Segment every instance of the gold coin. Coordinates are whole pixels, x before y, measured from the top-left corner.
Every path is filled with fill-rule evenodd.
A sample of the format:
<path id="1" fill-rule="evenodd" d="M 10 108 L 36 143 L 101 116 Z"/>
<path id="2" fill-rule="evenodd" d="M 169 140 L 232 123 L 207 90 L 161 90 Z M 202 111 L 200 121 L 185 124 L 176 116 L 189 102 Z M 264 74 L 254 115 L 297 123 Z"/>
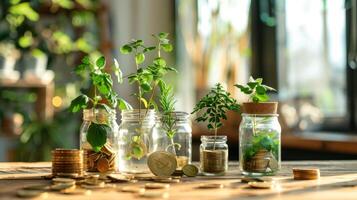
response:
<path id="1" fill-rule="evenodd" d="M 52 190 L 57 191 L 65 190 L 66 188 L 66 190 L 75 189 L 76 187 L 77 186 L 70 183 L 60 183 L 58 184 L 53 185 L 49 188 Z"/>
<path id="2" fill-rule="evenodd" d="M 157 176 L 168 176 L 172 175 L 177 167 L 177 163 L 176 158 L 174 154 L 163 151 L 157 151 L 150 154 L 147 161 L 149 169 L 151 170 L 151 172 Z"/>
<path id="3" fill-rule="evenodd" d="M 154 175 L 150 173 L 140 173 L 136 174 L 133 174 L 133 176 L 135 179 L 142 180 L 151 180 Z"/>
<path id="4" fill-rule="evenodd" d="M 18 190 L 16 193 L 18 197 L 29 198 L 37 197 L 43 194 L 44 194 L 44 192 L 39 190 Z"/>
<path id="5" fill-rule="evenodd" d="M 52 181 L 54 184 L 62 183 L 66 183 L 74 185 L 75 184 L 75 180 L 74 179 L 66 178 L 53 178 Z"/>
<path id="6" fill-rule="evenodd" d="M 109 162 L 106 158 L 102 158 L 98 160 L 97 163 L 97 169 L 98 171 L 104 173 L 102 172 L 107 172 L 110 167 Z"/>
<path id="7" fill-rule="evenodd" d="M 96 179 L 86 179 L 84 183 L 88 185 L 103 185 L 106 183 L 104 181 Z"/>
<path id="8" fill-rule="evenodd" d="M 219 189 L 224 187 L 224 186 L 223 184 L 213 183 L 203 183 L 205 184 L 200 184 L 198 187 L 198 188 L 203 189 Z"/>
<path id="9" fill-rule="evenodd" d="M 273 183 L 271 182 L 260 182 L 252 181 L 254 182 L 249 182 L 248 185 L 253 188 L 260 189 L 268 189 L 272 187 Z"/>
<path id="10" fill-rule="evenodd" d="M 119 174 L 111 174 L 107 176 L 112 182 L 116 182 L 123 183 L 128 182 L 133 183 L 137 182 L 137 180 L 131 179 L 123 175 Z"/>
<path id="11" fill-rule="evenodd" d="M 195 165 L 189 164 L 187 165 L 186 165 L 182 168 L 183 174 L 184 174 L 189 177 L 192 177 L 197 176 L 199 170 L 198 169 Z"/>
<path id="12" fill-rule="evenodd" d="M 158 180 L 154 180 L 155 182 L 166 183 L 178 183 L 182 181 L 179 179 L 162 179 L 160 180 L 159 178 Z"/>
<path id="13" fill-rule="evenodd" d="M 41 185 L 36 185 L 28 186 L 21 189 L 25 190 L 46 190 L 50 189 L 50 185 L 47 185 L 43 184 Z"/>
<path id="14" fill-rule="evenodd" d="M 166 189 L 170 187 L 170 186 L 169 184 L 155 183 L 146 183 L 145 185 L 145 189 Z"/>
<path id="15" fill-rule="evenodd" d="M 145 189 L 140 187 L 134 186 L 127 186 L 120 188 L 120 190 L 118 191 L 132 193 L 137 193 L 144 192 L 145 190 Z"/>
<path id="16" fill-rule="evenodd" d="M 139 195 L 140 197 L 149 198 L 167 198 L 169 197 L 169 193 L 167 192 L 151 191 L 143 191 L 145 192 L 140 192 Z"/>
<path id="17" fill-rule="evenodd" d="M 294 168 L 293 171 L 294 179 L 297 180 L 314 180 L 319 179 L 320 175 L 320 171 L 319 169 L 311 168 Z"/>

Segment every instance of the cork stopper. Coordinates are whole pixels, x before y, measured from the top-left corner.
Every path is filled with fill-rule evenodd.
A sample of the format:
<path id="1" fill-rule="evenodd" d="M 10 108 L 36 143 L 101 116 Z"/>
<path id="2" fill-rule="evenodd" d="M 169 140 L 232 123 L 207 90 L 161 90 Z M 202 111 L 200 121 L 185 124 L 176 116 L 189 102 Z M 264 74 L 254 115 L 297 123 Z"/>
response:
<path id="1" fill-rule="evenodd" d="M 246 102 L 248 103 L 243 103 L 242 112 L 248 114 L 277 114 L 278 102 L 268 102 L 260 103 Z"/>

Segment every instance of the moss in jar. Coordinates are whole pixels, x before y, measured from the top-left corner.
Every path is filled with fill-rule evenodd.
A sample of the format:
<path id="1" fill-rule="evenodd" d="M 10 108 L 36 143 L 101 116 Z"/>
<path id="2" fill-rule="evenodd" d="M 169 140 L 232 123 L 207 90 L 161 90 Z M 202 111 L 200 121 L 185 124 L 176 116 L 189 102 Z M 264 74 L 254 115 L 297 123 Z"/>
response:
<path id="1" fill-rule="evenodd" d="M 277 171 L 279 167 L 278 163 L 279 153 L 279 148 L 280 144 L 278 138 L 276 138 L 278 134 L 277 132 L 269 132 L 257 131 L 251 140 L 251 144 L 243 149 L 243 169 L 247 171 L 254 172 L 272 172 Z"/>

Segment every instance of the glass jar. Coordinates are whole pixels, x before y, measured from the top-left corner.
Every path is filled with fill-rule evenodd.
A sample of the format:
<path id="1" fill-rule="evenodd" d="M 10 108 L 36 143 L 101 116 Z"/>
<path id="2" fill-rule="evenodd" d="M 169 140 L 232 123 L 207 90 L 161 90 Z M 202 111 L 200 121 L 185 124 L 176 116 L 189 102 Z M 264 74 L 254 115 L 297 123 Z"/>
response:
<path id="1" fill-rule="evenodd" d="M 85 171 L 90 172 L 98 172 L 105 173 L 110 172 L 117 171 L 117 165 L 118 157 L 117 159 L 118 145 L 117 143 L 118 139 L 118 126 L 116 120 L 116 113 L 114 109 L 109 112 L 104 109 L 84 109 L 83 112 L 83 122 L 80 129 L 80 149 L 84 150 L 84 161 Z M 92 137 L 89 132 L 90 130 L 94 130 L 94 134 L 100 127 L 106 127 L 100 130 L 105 130 L 104 137 L 105 141 L 104 145 L 92 146 L 93 142 L 90 143 Z M 103 138 L 98 139 L 94 138 L 96 141 L 103 140 Z"/>
<path id="2" fill-rule="evenodd" d="M 192 132 L 191 123 L 189 119 L 189 114 L 185 112 L 171 112 L 173 113 L 159 115 L 156 120 L 156 124 L 153 131 L 153 151 L 166 151 L 172 153 L 176 155 L 177 163 L 177 169 L 182 169 L 182 167 L 186 165 L 191 163 L 192 145 Z"/>
<path id="3" fill-rule="evenodd" d="M 225 173 L 228 169 L 228 145 L 226 144 L 227 138 L 227 136 L 201 136 L 200 155 L 200 164 L 201 172 L 205 175 L 224 175 Z"/>
<path id="4" fill-rule="evenodd" d="M 133 110 L 127 110 L 122 112 L 122 121 L 119 128 L 119 150 L 118 154 L 119 160 L 119 171 L 125 173 L 146 173 L 150 171 L 147 165 L 147 157 L 152 151 L 152 132 L 155 122 L 155 111 L 143 109 L 139 111 L 137 108 Z"/>
<path id="5" fill-rule="evenodd" d="M 242 120 L 240 124 L 239 133 L 239 151 L 240 169 L 244 175 L 273 175 L 280 169 L 281 163 L 281 127 L 279 123 L 277 114 L 246 114 L 242 113 Z"/>

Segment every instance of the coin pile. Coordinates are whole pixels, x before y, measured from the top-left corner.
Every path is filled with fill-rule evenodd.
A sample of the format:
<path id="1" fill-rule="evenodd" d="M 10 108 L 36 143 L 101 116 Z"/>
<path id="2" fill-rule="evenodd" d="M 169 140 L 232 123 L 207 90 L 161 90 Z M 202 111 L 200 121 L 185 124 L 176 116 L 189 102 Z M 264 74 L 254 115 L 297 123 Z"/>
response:
<path id="1" fill-rule="evenodd" d="M 103 173 L 108 172 L 115 171 L 116 165 L 116 154 L 111 145 L 107 143 L 103 146 L 99 152 L 96 152 L 92 150 L 86 149 L 84 151 L 84 159 L 86 164 L 86 168 L 85 170 L 89 172 L 99 172 Z"/>
<path id="2" fill-rule="evenodd" d="M 201 158 L 201 165 L 203 172 L 212 173 L 214 174 L 223 173 L 227 170 L 228 160 L 228 151 L 226 150 L 203 150 L 201 153 L 200 160 Z"/>
<path id="3" fill-rule="evenodd" d="M 52 174 L 55 176 L 71 176 L 73 177 L 82 176 L 84 172 L 83 156 L 83 152 L 82 150 L 72 149 L 56 149 L 52 151 Z"/>
<path id="4" fill-rule="evenodd" d="M 319 179 L 320 175 L 320 170 L 318 169 L 310 169 L 294 168 L 293 171 L 294 179 L 297 180 L 314 180 Z"/>

